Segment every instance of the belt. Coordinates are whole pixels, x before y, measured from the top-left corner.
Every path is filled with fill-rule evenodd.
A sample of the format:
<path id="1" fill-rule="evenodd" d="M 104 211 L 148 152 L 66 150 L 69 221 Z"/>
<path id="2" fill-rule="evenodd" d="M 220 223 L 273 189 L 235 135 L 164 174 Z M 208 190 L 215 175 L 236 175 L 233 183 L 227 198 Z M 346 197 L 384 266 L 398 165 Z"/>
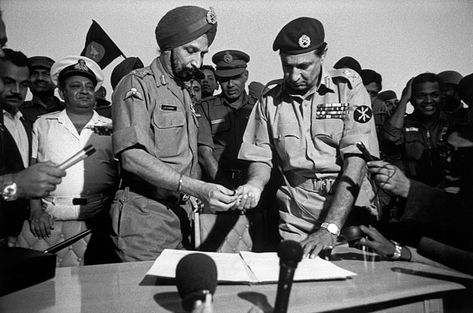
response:
<path id="1" fill-rule="evenodd" d="M 286 172 L 285 175 L 288 181 L 292 187 L 299 187 L 308 190 L 315 191 L 323 195 L 326 195 L 330 193 L 335 182 L 335 178 L 326 178 L 322 179 L 305 177 L 294 174 L 291 172 Z"/>
<path id="2" fill-rule="evenodd" d="M 157 201 L 163 201 L 172 203 L 180 205 L 182 205 L 186 204 L 189 200 L 190 196 L 186 194 L 181 193 L 177 195 L 173 195 L 171 194 L 165 197 L 156 196 L 156 194 L 152 192 L 147 192 L 149 191 L 145 188 L 135 188 L 131 186 L 122 186 L 123 189 L 128 188 L 128 190 L 132 192 L 146 197 Z"/>
<path id="3" fill-rule="evenodd" d="M 103 199 L 111 197 L 111 195 L 100 193 L 99 194 L 89 195 L 85 197 L 74 197 L 56 196 L 48 197 L 44 200 L 46 200 L 56 205 L 85 205 L 91 203 L 92 203 L 103 200 Z"/>

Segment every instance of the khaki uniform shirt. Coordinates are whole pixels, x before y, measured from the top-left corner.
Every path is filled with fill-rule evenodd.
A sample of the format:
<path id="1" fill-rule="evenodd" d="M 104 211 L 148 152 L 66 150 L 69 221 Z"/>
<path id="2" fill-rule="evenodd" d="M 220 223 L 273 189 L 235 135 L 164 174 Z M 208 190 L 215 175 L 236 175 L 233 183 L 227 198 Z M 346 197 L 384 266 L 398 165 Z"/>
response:
<path id="1" fill-rule="evenodd" d="M 179 173 L 196 178 L 198 177 L 198 166 L 197 141 L 198 123 L 189 94 L 185 88 L 177 85 L 174 79 L 166 72 L 158 57 L 147 67 L 135 70 L 123 79 L 113 94 L 112 99 L 113 121 L 114 119 L 113 146 L 114 153 L 117 157 L 125 150 L 132 147 L 142 148 L 148 153 Z M 135 190 L 142 190 L 156 199 L 165 199 L 172 194 L 176 197 L 176 193 L 150 184 L 133 174 L 123 171 L 122 176 L 125 185 L 131 186 Z"/>
<path id="2" fill-rule="evenodd" d="M 239 154 L 240 159 L 265 163 L 272 168 L 273 151 L 277 152 L 277 160 L 286 176 L 321 179 L 326 178 L 336 178 L 342 169 L 343 158 L 352 154 L 361 154 L 354 144 L 359 141 L 363 142 L 372 155 L 379 156 L 378 144 L 369 96 L 358 74 L 350 69 L 328 70 L 322 68 L 320 82 L 303 96 L 291 95 L 287 92 L 282 81 L 278 82 L 276 86 L 264 94 L 261 101 L 257 103 L 250 117 Z M 362 185 L 357 205 L 369 207 L 374 194 L 366 178 Z M 306 214 L 295 214 L 309 220 L 317 219 L 325 201 L 323 196 L 314 210 L 309 203 L 305 206 L 312 212 Z M 304 201 L 306 191 L 293 189 L 300 195 L 298 206 Z M 365 195 L 365 191 L 371 195 Z"/>
<path id="3" fill-rule="evenodd" d="M 246 169 L 248 163 L 238 160 L 238 154 L 242 141 L 244 132 L 250 115 L 255 103 L 255 99 L 245 94 L 241 108 L 234 107 L 229 103 L 220 95 L 200 103 L 197 107 L 199 122 L 199 127 L 198 144 L 208 146 L 213 149 L 213 155 L 218 162 L 220 167 L 227 169 Z"/>

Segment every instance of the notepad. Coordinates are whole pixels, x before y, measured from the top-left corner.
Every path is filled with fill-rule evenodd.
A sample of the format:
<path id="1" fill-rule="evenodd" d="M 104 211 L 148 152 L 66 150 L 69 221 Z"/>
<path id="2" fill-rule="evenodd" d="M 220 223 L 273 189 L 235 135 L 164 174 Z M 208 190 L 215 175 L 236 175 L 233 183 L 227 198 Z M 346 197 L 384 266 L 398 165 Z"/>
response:
<path id="1" fill-rule="evenodd" d="M 155 261 L 147 273 L 147 275 L 157 276 L 163 278 L 175 278 L 176 267 L 181 258 L 192 253 L 203 253 L 211 257 L 217 265 L 218 281 L 222 283 L 247 283 L 251 284 L 268 283 L 274 283 L 278 281 L 279 275 L 279 258 L 276 252 L 270 252 L 258 253 L 243 251 L 239 253 L 227 253 L 201 252 L 169 249 L 165 249 Z M 294 276 L 294 281 L 309 281 L 322 280 L 345 279 L 357 275 L 354 273 L 339 267 L 329 261 L 317 257 L 313 259 L 303 259 L 297 266 Z"/>

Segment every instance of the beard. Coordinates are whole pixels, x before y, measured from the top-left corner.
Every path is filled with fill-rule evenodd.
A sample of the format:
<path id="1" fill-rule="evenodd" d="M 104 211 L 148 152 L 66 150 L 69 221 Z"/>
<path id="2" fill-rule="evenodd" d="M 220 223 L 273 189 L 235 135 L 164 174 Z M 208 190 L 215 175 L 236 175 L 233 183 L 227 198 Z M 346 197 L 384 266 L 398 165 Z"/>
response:
<path id="1" fill-rule="evenodd" d="M 184 81 L 188 81 L 192 79 L 200 80 L 205 77 L 205 76 L 200 69 L 193 67 L 190 68 L 186 67 L 181 63 L 174 57 L 174 53 L 172 53 L 171 56 L 171 62 L 173 74 L 181 80 Z"/>

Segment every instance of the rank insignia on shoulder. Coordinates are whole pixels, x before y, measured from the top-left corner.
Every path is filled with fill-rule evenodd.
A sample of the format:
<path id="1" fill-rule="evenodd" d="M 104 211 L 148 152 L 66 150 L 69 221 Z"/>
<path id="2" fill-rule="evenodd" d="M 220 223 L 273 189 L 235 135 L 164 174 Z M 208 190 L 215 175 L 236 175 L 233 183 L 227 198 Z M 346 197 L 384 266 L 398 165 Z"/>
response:
<path id="1" fill-rule="evenodd" d="M 133 97 L 139 99 L 139 100 L 143 100 L 143 97 L 139 91 L 135 88 L 132 88 L 126 93 L 125 98 L 126 99 L 130 98 L 128 97 Z"/>
<path id="2" fill-rule="evenodd" d="M 370 121 L 373 115 L 371 108 L 365 105 L 360 105 L 362 106 L 358 106 L 354 111 L 354 119 L 356 122 L 363 123 Z"/>
<path id="3" fill-rule="evenodd" d="M 317 119 L 343 119 L 346 117 L 346 113 L 348 108 L 348 103 L 323 103 L 325 104 L 321 104 L 317 105 L 316 116 Z"/>

